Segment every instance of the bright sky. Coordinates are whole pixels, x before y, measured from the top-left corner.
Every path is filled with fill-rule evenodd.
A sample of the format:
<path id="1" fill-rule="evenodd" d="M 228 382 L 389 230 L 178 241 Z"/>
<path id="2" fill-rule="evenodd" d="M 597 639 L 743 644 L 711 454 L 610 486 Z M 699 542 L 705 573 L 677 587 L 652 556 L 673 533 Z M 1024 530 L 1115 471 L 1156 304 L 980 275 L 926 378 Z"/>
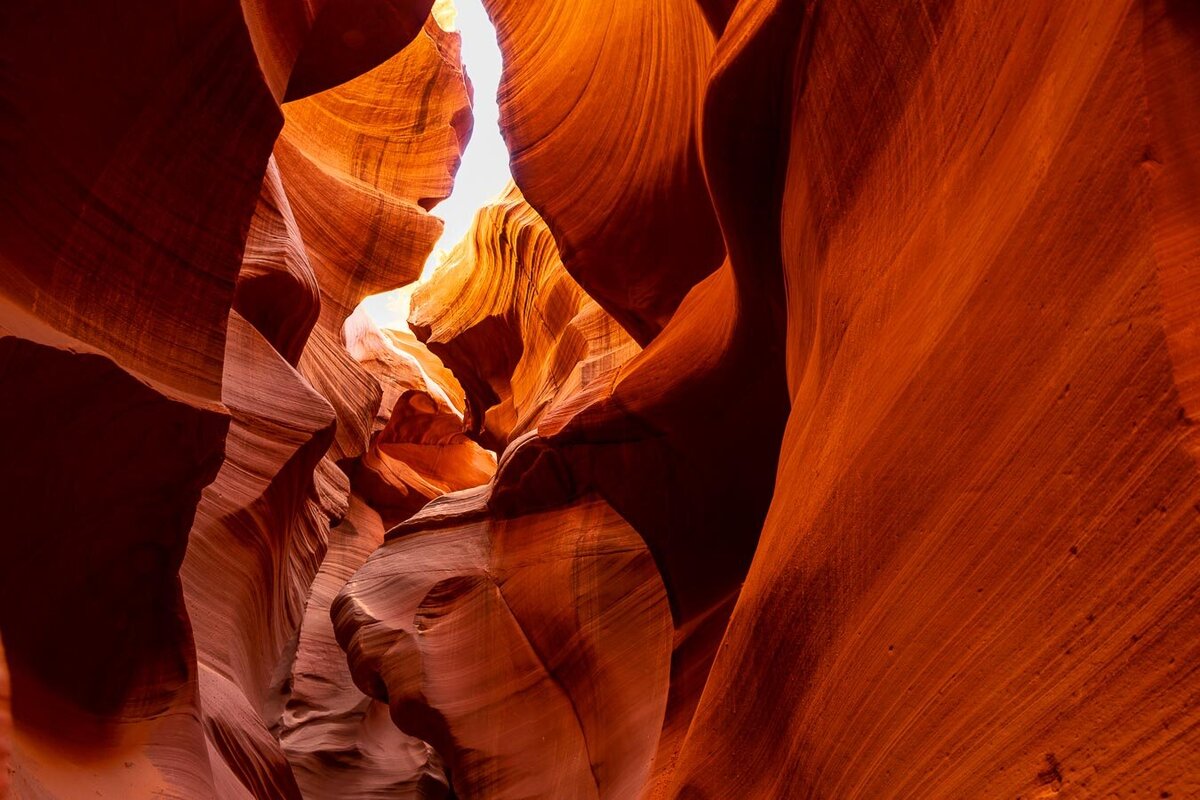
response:
<path id="1" fill-rule="evenodd" d="M 433 12 L 443 28 L 459 31 L 462 38 L 462 57 L 474 91 L 474 129 L 457 173 L 451 196 L 433 209 L 432 213 L 445 220 L 445 228 L 426 264 L 422 277 L 428 277 L 447 251 L 466 234 L 476 210 L 500 194 L 510 179 L 508 150 L 500 134 L 496 99 L 502 63 L 494 29 L 479 0 L 437 0 Z M 368 313 L 378 324 L 399 327 L 398 323 L 407 319 L 408 303 L 412 291 L 411 287 L 371 297 L 362 303 Z"/>

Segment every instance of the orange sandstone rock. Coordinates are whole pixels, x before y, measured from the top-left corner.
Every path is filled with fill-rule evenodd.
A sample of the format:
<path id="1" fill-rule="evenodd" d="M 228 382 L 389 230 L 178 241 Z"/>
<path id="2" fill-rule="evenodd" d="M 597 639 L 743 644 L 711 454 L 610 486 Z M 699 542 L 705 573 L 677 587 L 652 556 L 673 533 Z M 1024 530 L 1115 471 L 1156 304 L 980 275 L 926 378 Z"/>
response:
<path id="1" fill-rule="evenodd" d="M 648 775 L 666 703 L 672 624 L 666 596 L 652 558 L 640 538 L 605 502 L 591 498 L 572 507 L 513 520 L 480 519 L 487 490 L 473 490 L 458 497 L 449 494 L 450 514 L 440 512 L 441 499 L 392 534 L 351 580 L 335 602 L 333 611 L 340 642 L 349 652 L 357 684 L 388 705 L 400 729 L 433 743 L 447 760 L 457 794 L 474 797 L 624 798 L 636 796 Z"/>
<path id="2" fill-rule="evenodd" d="M 501 127 L 512 154 L 512 171 L 520 190 L 553 231 L 569 274 L 643 346 L 662 329 L 688 290 L 721 263 L 721 242 L 700 168 L 694 127 L 714 39 L 695 0 L 656 0 L 636 4 L 619 0 L 590 0 L 563 5 L 549 0 L 484 0 L 494 22 L 505 61 L 499 96 Z"/>
<path id="3" fill-rule="evenodd" d="M 0 197 L 0 421 L 11 434 L 0 458 L 0 477 L 13 534 L 0 537 L 0 622 L 13 693 L 13 792 L 20 797 L 140 796 L 215 797 L 299 797 L 296 781 L 271 728 L 281 712 L 281 677 L 331 522 L 345 513 L 348 481 L 323 454 L 334 436 L 334 419 L 367 419 L 357 442 L 353 426 L 343 426 L 335 453 L 363 453 L 380 390 L 345 351 L 340 328 L 345 314 L 375 283 L 355 276 L 367 267 L 331 258 L 323 247 L 383 219 L 362 201 L 338 231 L 313 225 L 342 195 L 305 193 L 304 165 L 291 158 L 292 177 L 269 157 L 283 118 L 278 105 L 294 62 L 313 66 L 305 79 L 344 81 L 347 62 L 305 38 L 314 31 L 337 34 L 350 3 L 326 3 L 311 28 L 284 25 L 285 2 L 267 8 L 219 2 L 184 9 L 139 1 L 103 11 L 58 3 L 20 3 L 6 11 L 0 42 L 14 79 L 4 81 Z M 417 138 L 353 120 L 359 134 L 318 155 L 328 165 L 338 147 L 405 148 L 388 156 L 389 179 L 375 190 L 417 209 L 403 218 L 416 232 L 382 243 L 419 265 L 418 243 L 428 240 L 420 200 L 445 196 L 469 118 L 454 37 L 429 29 L 409 70 L 443 88 L 435 109 L 410 102 L 392 65 L 353 87 L 427 122 Z M 310 155 L 350 118 L 333 107 L 328 124 L 297 126 Z M 263 47 L 263 25 L 301 56 L 273 59 Z M 302 372 L 325 379 L 336 408 Z M 395 25 L 376 33 L 400 48 Z M 415 267 L 375 279 L 400 282 Z"/>
<path id="4" fill-rule="evenodd" d="M 401 333 L 380 331 L 361 310 L 352 317 L 346 331 L 353 337 L 349 344 L 352 354 L 383 386 L 383 396 L 370 446 L 351 473 L 356 492 L 380 515 L 386 528 L 403 521 L 433 499 L 448 492 L 487 484 L 495 470 L 495 456 L 464 434 L 462 412 L 442 385 L 425 371 L 425 365 L 395 345 Z M 453 380 L 443 368 L 441 378 Z M 434 358 L 426 352 L 426 363 Z"/>
<path id="5" fill-rule="evenodd" d="M 479 439 L 498 450 L 535 427 L 545 409 L 560 398 L 579 391 L 584 384 L 630 359 L 640 348 L 565 272 L 550 230 L 511 184 L 502 198 L 480 209 L 466 237 L 454 248 L 432 277 L 414 293 L 409 323 L 416 335 L 449 366 L 466 388 L 471 430 Z"/>
<path id="6" fill-rule="evenodd" d="M 857 2 L 824 3 L 805 20 L 791 74 L 761 72 L 760 96 L 733 89 L 724 111 L 741 126 L 737 92 L 753 103 L 790 104 L 785 202 L 778 223 L 788 286 L 788 379 L 792 404 L 770 515 L 675 773 L 674 797 L 923 797 L 1190 796 L 1200 790 L 1200 705 L 1196 701 L 1200 543 L 1196 536 L 1200 491 L 1189 392 L 1194 372 L 1181 305 L 1197 237 L 1185 209 L 1194 207 L 1196 152 L 1181 97 L 1194 92 L 1195 14 L 1176 3 L 1026 3 L 1019 14 L 991 15 L 969 2 L 946 4 L 913 25 L 930 8 L 904 3 L 866 15 Z M 730 65 L 765 64 L 789 3 L 742 2 L 725 32 Z M 706 165 L 729 154 L 705 127 Z"/>
<path id="7" fill-rule="evenodd" d="M 448 790 L 439 757 L 427 743 L 404 734 L 392 723 L 386 705 L 363 694 L 355 687 L 343 652 L 335 640 L 329 609 L 334 596 L 383 540 L 385 534 L 379 516 L 358 497 L 352 495 L 347 515 L 330 533 L 329 547 L 309 594 L 291 675 L 290 693 L 281 728 L 281 741 L 303 796 L 312 798 L 335 797 L 381 797 L 444 798 Z"/>
<path id="8" fill-rule="evenodd" d="M 7 662 L 4 655 L 3 643 L 0 639 L 0 800 L 9 797 L 10 777 L 9 761 L 12 747 L 12 724 L 10 706 L 10 689 Z"/>

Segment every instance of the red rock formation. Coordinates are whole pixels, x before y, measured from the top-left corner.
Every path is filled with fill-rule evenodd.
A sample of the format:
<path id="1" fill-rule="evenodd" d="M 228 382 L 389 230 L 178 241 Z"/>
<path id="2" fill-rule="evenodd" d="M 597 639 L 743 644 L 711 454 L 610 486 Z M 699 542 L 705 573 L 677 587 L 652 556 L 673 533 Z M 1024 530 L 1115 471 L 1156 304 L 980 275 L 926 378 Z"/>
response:
<path id="1" fill-rule="evenodd" d="M 414 297 L 413 328 L 458 371 L 474 407 L 493 408 L 494 437 L 509 441 L 494 483 L 478 492 L 446 496 L 404 525 L 346 588 L 335 606 L 339 638 L 347 647 L 359 687 L 389 704 L 400 727 L 441 747 L 456 787 L 472 796 L 626 796 L 671 761 L 687 727 L 736 585 L 745 571 L 765 505 L 782 411 L 783 386 L 769 371 L 747 380 L 753 358 L 762 363 L 773 315 L 741 316 L 729 268 L 698 288 L 660 338 L 642 353 L 629 341 L 581 322 L 604 312 L 583 306 L 537 216 L 513 194 L 481 212 L 467 241 Z M 460 535 L 486 551 L 529 536 L 530 557 L 549 569 L 575 548 L 572 536 L 598 500 L 608 509 L 630 509 L 666 583 L 677 631 L 664 626 L 641 647 L 663 654 L 662 681 L 613 674 L 606 693 L 632 691 L 626 681 L 638 683 L 641 704 L 664 711 L 632 717 L 620 736 L 642 742 L 636 766 L 625 766 L 592 786 L 578 777 L 586 764 L 603 773 L 605 731 L 585 725 L 575 746 L 559 735 L 525 741 L 518 751 L 512 735 L 487 739 L 487 728 L 532 724 L 526 698 L 498 662 L 484 662 L 468 636 L 430 655 L 403 644 L 418 628 L 428 563 L 457 563 Z M 456 624 L 478 626 L 479 636 L 495 636 L 492 605 L 457 595 Z M 473 691 L 459 676 L 474 676 L 492 686 L 487 713 L 449 713 L 446 704 Z M 549 657 L 572 646 L 571 629 L 553 628 L 535 648 Z M 563 709 L 539 711 L 535 727 L 572 731 L 577 725 Z M 737 479 L 711 468 L 713 452 L 734 456 L 744 469 Z M 386 598 L 414 580 L 412 603 L 395 605 Z M 505 427 L 514 415 L 504 407 L 529 409 L 517 431 Z M 387 575 L 409 559 L 420 562 L 389 583 Z M 762 298 L 766 290 L 750 282 L 744 294 Z M 561 758 L 563 748 L 583 748 L 579 757 Z"/>
<path id="2" fill-rule="evenodd" d="M 446 782 L 438 756 L 426 742 L 407 736 L 392 724 L 386 705 L 362 695 L 354 686 L 344 654 L 335 641 L 330 615 L 330 602 L 354 572 L 383 541 L 384 533 L 380 518 L 358 496 L 352 496 L 347 516 L 330 533 L 329 549 L 312 586 L 292 668 L 290 695 L 282 723 L 281 741 L 304 797 L 380 797 L 445 798 Z"/>
<path id="3" fill-rule="evenodd" d="M 590 498 L 568 508 L 507 521 L 486 519 L 486 489 L 453 498 L 453 514 L 442 517 L 439 500 L 398 530 L 351 580 L 334 611 L 338 627 L 355 631 L 347 644 L 359 684 L 380 684 L 375 691 L 388 699 L 396 723 L 405 731 L 433 743 L 447 759 L 457 793 L 471 797 L 635 797 L 647 777 L 665 707 L 670 648 L 670 613 L 659 574 L 641 538 L 604 502 Z M 554 753 L 553 763 L 540 759 Z"/>
<path id="4" fill-rule="evenodd" d="M 20 80 L 4 84 L 4 134 L 0 288 L 0 370 L 5 389 L 0 418 L 11 435 L 0 468 L 14 530 L 39 534 L 0 537 L 0 623 L 11 668 L 15 738 L 13 786 L 17 796 L 299 797 L 296 781 L 271 729 L 282 710 L 281 682 L 331 521 L 344 515 L 349 485 L 332 460 L 321 458 L 334 440 L 335 421 L 368 420 L 363 429 L 340 425 L 334 455 L 362 454 L 381 391 L 341 344 L 341 319 L 372 287 L 412 280 L 440 225 L 422 209 L 446 194 L 470 116 L 455 40 L 430 24 L 410 49 L 345 88 L 303 102 L 322 109 L 322 124 L 308 124 L 307 105 L 296 110 L 278 167 L 268 156 L 282 120 L 277 102 L 292 66 L 255 33 L 294 45 L 308 84 L 348 79 L 376 43 L 347 60 L 323 44 L 366 21 L 335 1 L 321 8 L 248 7 L 250 35 L 238 4 L 219 3 L 181 12 L 154 4 L 126 4 L 116 16 L 46 4 L 10 9 L 0 44 Z M 385 220 L 409 246 L 390 272 L 366 268 L 374 253 L 323 250 Z M 339 179 L 339 147 L 387 153 L 369 186 L 352 169 Z M 38 43 L 49 30 L 73 58 L 55 62 Z M 374 27 L 370 36 L 391 41 L 383 60 L 402 45 L 395 26 Z M 364 97 L 388 106 L 388 113 L 354 117 Z M 430 106 L 410 101 L 416 83 L 437 88 Z M 305 178 L 322 163 L 337 192 Z M 297 27 L 281 22 L 293 10 L 316 15 Z M 390 6 L 409 15 L 419 4 Z M 329 389 L 334 408 L 313 384 Z"/>
<path id="5" fill-rule="evenodd" d="M 15 0 L 0 30 L 0 372 L 0 504 L 0 796 L 236 798 L 635 798 L 1200 796 L 1200 472 L 1194 420 L 1200 406 L 1200 15 L 1179 0 L 1022 0 L 1000 13 L 976 0 L 884 4 L 845 0 L 489 1 L 507 63 L 500 98 L 516 187 L 480 212 L 469 236 L 415 298 L 412 333 L 381 330 L 353 311 L 365 295 L 415 280 L 442 226 L 428 210 L 448 193 L 470 125 L 470 92 L 455 39 L 431 21 L 429 0 L 285 0 L 167 4 L 136 0 L 103 10 L 54 0 Z"/>
<path id="6" fill-rule="evenodd" d="M 295 354 L 298 373 L 235 314 L 231 319 L 231 341 L 237 345 L 226 354 L 225 404 L 234 414 L 223 470 L 200 506 L 182 573 L 198 649 L 206 733 L 231 774 L 217 776 L 219 794 L 247 793 L 256 797 L 299 797 L 302 792 L 276 736 L 306 605 L 327 545 L 329 527 L 346 515 L 350 483 L 340 466 L 365 456 L 383 390 L 346 348 L 341 327 L 353 307 L 369 292 L 415 278 L 441 224 L 419 205 L 446 196 L 462 142 L 469 93 L 457 60 L 457 41 L 430 21 L 410 46 L 378 68 L 342 86 L 289 105 L 277 152 L 279 181 L 268 171 L 235 304 L 247 311 L 281 353 Z M 419 770 L 413 763 L 384 762 L 374 780 L 403 785 Z M 420 107 L 411 100 L 417 81 L 432 88 L 430 106 Z M 452 487 L 487 481 L 488 470 Z M 311 739 L 304 755 L 317 758 L 323 753 Z M 379 227 L 390 235 L 373 239 L 365 233 Z M 366 175 L 363 157 L 372 159 L 372 174 Z M 386 253 L 390 271 L 375 264 Z M 369 246 L 353 249 L 347 243 L 365 241 Z"/>
<path id="7" fill-rule="evenodd" d="M 4 653 L 2 640 L 0 640 L 0 799 L 9 797 L 10 773 L 9 759 L 11 754 L 12 740 L 12 727 L 10 705 L 10 691 L 8 669 Z"/>
<path id="8" fill-rule="evenodd" d="M 1029 3 L 1023 14 L 982 15 L 969 3 L 948 4 L 914 30 L 916 7 L 903 4 L 865 16 L 850 2 L 828 3 L 806 21 L 790 81 L 761 70 L 760 92 L 792 108 L 785 201 L 779 220 L 788 286 L 788 374 L 792 406 L 770 516 L 676 773 L 675 796 L 967 797 L 1190 796 L 1200 791 L 1200 708 L 1195 695 L 1200 547 L 1195 535 L 1200 487 L 1187 393 L 1194 366 L 1171 340 L 1180 334 L 1178 269 L 1194 256 L 1195 136 L 1184 132 L 1180 93 L 1198 89 L 1175 56 L 1196 50 L 1195 13 L 1157 4 Z M 773 33 L 792 12 L 787 3 L 741 3 L 725 34 L 727 64 L 749 70 L 770 60 Z M 748 97 L 741 79 L 724 110 L 741 125 L 736 96 Z M 728 154 L 705 130 L 706 164 Z"/>
<path id="9" fill-rule="evenodd" d="M 369 449 L 351 472 L 355 489 L 389 527 L 409 518 L 432 499 L 449 492 L 487 484 L 496 468 L 495 455 L 481 447 L 463 432 L 462 393 L 451 375 L 427 352 L 421 362 L 395 344 L 409 339 L 408 347 L 415 351 L 419 345 L 409 332 L 379 330 L 361 310 L 352 317 L 347 327 L 349 351 L 383 386 L 383 398 Z M 448 390 L 426 371 L 426 363 L 438 378 L 453 383 Z"/>
<path id="10" fill-rule="evenodd" d="M 483 0 L 495 25 L 506 63 L 499 93 L 502 129 L 512 154 L 512 172 L 524 195 L 553 230 L 569 274 L 643 345 L 661 330 L 690 287 L 720 264 L 721 242 L 700 169 L 693 121 L 698 109 L 714 39 L 695 0 L 657 0 L 635 3 L 618 0 L 589 0 L 564 5 L 548 0 Z"/>
<path id="11" fill-rule="evenodd" d="M 236 3 L 213 3 L 181 9 L 147 1 L 90 9 L 71 3 L 17 3 L 5 7 L 0 43 L 5 59 L 0 164 L 0 422 L 7 433 L 0 469 L 9 527 L 0 540 L 0 624 L 10 671 L 15 737 L 12 784 L 15 796 L 143 796 L 155 789 L 178 796 L 211 797 L 212 785 L 199 721 L 194 656 L 177 573 L 201 489 L 218 474 L 229 416 L 220 404 L 226 326 L 250 216 L 281 115 L 257 72 L 257 60 Z"/>
<path id="12" fill-rule="evenodd" d="M 471 433 L 498 450 L 535 427 L 545 409 L 559 399 L 580 391 L 593 377 L 621 365 L 640 350 L 621 328 L 566 274 L 551 232 L 511 184 L 503 197 L 479 210 L 466 237 L 453 249 L 431 279 L 419 287 L 413 297 L 409 324 L 418 337 L 443 360 L 466 387 Z"/>

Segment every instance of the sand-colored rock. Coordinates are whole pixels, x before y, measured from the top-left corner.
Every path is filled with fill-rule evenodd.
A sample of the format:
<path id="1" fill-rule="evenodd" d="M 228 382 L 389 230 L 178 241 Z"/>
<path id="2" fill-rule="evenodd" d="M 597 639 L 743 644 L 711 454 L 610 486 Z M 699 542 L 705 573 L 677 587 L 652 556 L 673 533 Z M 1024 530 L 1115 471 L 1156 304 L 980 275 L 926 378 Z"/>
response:
<path id="1" fill-rule="evenodd" d="M 331 455 L 337 462 L 364 454 L 376 409 L 382 398 L 375 381 L 346 351 L 341 327 L 365 296 L 415 281 L 443 226 L 427 209 L 449 194 L 460 154 L 470 131 L 470 88 L 460 63 L 458 35 L 444 32 L 431 17 L 409 45 L 377 68 L 345 84 L 286 106 L 286 122 L 275 151 L 290 205 L 320 289 L 320 315 L 298 369 L 333 406 L 339 423 Z"/>
<path id="2" fill-rule="evenodd" d="M 500 199 L 479 209 L 468 234 L 450 253 L 431 278 L 419 286 L 413 297 L 409 323 L 412 330 L 451 370 L 466 389 L 471 434 L 498 451 L 535 427 L 545 409 L 557 400 L 580 391 L 584 385 L 628 360 L 640 349 L 618 324 L 591 299 L 565 271 L 552 234 L 512 183 Z"/>

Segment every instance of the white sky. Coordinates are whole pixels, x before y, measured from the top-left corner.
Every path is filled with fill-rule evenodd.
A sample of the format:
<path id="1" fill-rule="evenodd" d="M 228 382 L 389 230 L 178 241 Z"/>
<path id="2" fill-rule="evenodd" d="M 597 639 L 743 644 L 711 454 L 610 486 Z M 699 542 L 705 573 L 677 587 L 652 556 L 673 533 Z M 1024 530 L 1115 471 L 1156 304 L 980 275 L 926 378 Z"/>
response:
<path id="1" fill-rule="evenodd" d="M 500 194 L 510 179 L 508 150 L 500 134 L 496 99 L 502 63 L 494 29 L 479 0 L 456 0 L 453 4 L 457 12 L 453 28 L 462 36 L 462 57 L 474 90 L 474 129 L 457 173 L 451 196 L 433 208 L 432 213 L 445 221 L 445 228 L 426 264 L 422 277 L 428 277 L 447 251 L 467 233 L 476 210 Z M 362 305 L 377 324 L 406 328 L 408 303 L 412 290 L 412 286 L 367 298 Z M 445 28 L 447 17 L 453 17 L 448 0 L 438 0 L 434 9 L 438 20 Z"/>

